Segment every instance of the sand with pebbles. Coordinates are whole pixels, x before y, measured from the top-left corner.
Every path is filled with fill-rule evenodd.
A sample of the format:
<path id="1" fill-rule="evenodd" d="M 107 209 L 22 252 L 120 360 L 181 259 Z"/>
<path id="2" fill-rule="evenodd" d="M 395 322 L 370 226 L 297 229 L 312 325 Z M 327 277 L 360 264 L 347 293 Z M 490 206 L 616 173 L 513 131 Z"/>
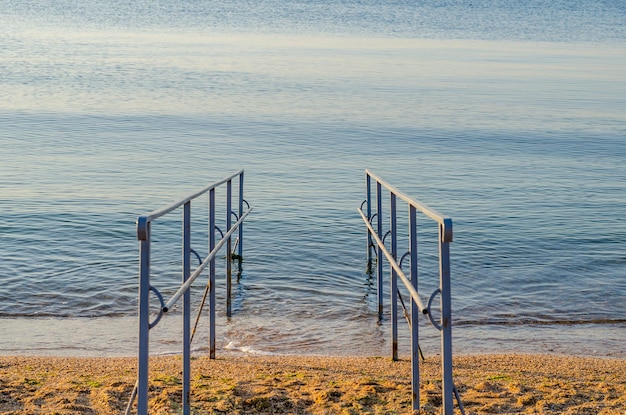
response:
<path id="1" fill-rule="evenodd" d="M 192 414 L 411 414 L 410 362 L 405 359 L 394 363 L 388 358 L 305 357 L 299 356 L 231 356 L 214 360 L 201 356 L 192 360 Z M 536 355 L 481 355 L 454 357 L 454 379 L 467 414 L 626 414 L 626 360 Z M 136 358 L 83 358 L 17 357 L 0 357 L 0 414 L 120 414 L 124 412 L 135 382 L 136 372 Z M 180 414 L 181 390 L 181 358 L 176 356 L 152 358 L 150 365 L 150 410 L 152 414 Z M 421 414 L 440 414 L 441 405 L 440 384 L 440 361 L 435 357 L 429 357 L 421 365 Z"/>

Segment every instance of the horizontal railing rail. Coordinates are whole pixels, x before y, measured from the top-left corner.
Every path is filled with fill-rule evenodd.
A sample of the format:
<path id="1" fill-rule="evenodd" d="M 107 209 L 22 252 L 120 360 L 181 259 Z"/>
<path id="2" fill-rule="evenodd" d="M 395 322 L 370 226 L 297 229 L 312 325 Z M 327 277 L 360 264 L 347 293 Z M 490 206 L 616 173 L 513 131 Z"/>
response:
<path id="1" fill-rule="evenodd" d="M 421 352 L 419 345 L 419 315 L 425 315 L 433 326 L 440 331 L 442 352 L 442 400 L 443 414 L 453 415 L 453 395 L 457 399 L 461 412 L 465 413 L 458 392 L 454 386 L 452 379 L 452 359 L 450 257 L 449 245 L 453 239 L 453 230 L 452 219 L 443 215 L 424 204 L 408 196 L 369 170 L 365 170 L 366 178 L 366 197 L 358 211 L 367 228 L 368 270 L 372 260 L 372 248 L 376 248 L 378 309 L 379 319 L 383 318 L 383 257 L 390 264 L 390 292 L 392 360 L 398 360 L 398 297 L 405 306 L 397 286 L 398 277 L 410 294 L 410 315 L 405 311 L 411 333 L 412 400 L 413 410 L 419 410 L 419 356 Z M 425 304 L 418 290 L 418 261 L 417 216 L 418 212 L 438 224 L 439 287 L 430 295 Z M 398 200 L 406 202 L 408 209 L 408 250 L 398 261 L 398 225 L 397 204 Z M 383 233 L 383 189 L 389 194 L 389 231 Z M 440 314 L 439 323 L 433 315 L 433 300 L 440 295 Z M 402 262 L 407 256 L 410 260 L 410 275 L 406 275 L 402 268 Z M 390 247 L 385 244 L 387 236 L 391 236 Z M 371 194 L 373 183 L 376 187 L 375 197 Z M 376 204 L 376 212 L 372 213 L 374 200 Z M 372 223 L 376 217 L 376 229 Z M 365 204 L 366 212 L 362 211 Z"/>
<path id="2" fill-rule="evenodd" d="M 412 206 L 431 219 L 443 226 L 443 242 L 452 242 L 453 238 L 452 219 L 443 215 L 434 209 L 410 197 L 393 186 L 379 176 L 367 169 L 365 171 L 367 176 L 375 181 L 388 190 L 392 194 L 404 201 L 410 206 Z"/>
<path id="3" fill-rule="evenodd" d="M 216 336 L 215 321 L 215 278 L 216 274 L 215 263 L 217 254 L 226 246 L 226 315 L 231 317 L 232 256 L 232 235 L 238 230 L 236 245 L 240 267 L 243 253 L 243 222 L 253 209 L 244 198 L 244 171 L 240 170 L 188 196 L 166 206 L 137 218 L 137 238 L 140 242 L 139 307 L 139 333 L 138 380 L 125 413 L 130 413 L 135 397 L 137 398 L 137 414 L 142 415 L 148 414 L 148 397 L 149 331 L 157 325 L 162 317 L 182 298 L 183 345 L 182 356 L 182 413 L 186 415 L 190 414 L 190 379 L 191 343 L 194 334 L 191 330 L 190 316 L 191 312 L 191 287 L 200 275 L 208 268 L 208 282 L 201 308 L 198 313 L 199 318 L 207 294 L 209 298 L 209 357 L 215 359 L 215 340 Z M 166 303 L 162 295 L 151 283 L 151 229 L 156 220 L 182 207 L 182 281 L 180 286 Z M 196 199 L 208 193 L 208 254 L 203 261 L 200 256 L 191 246 L 191 203 Z M 216 225 L 216 189 L 225 185 L 226 189 L 225 202 L 225 215 L 226 231 L 224 234 Z M 149 307 L 150 293 L 154 294 L 161 303 L 157 316 L 151 322 Z M 238 212 L 234 212 L 232 208 L 233 181 L 238 181 Z M 199 259 L 199 265 L 191 272 L 191 258 L 192 254 Z M 222 238 L 216 242 L 215 233 L 218 229 Z M 233 224 L 232 215 L 237 219 Z"/>
<path id="4" fill-rule="evenodd" d="M 243 177 L 244 170 L 242 169 L 218 181 L 206 186 L 205 188 L 170 204 L 160 209 L 155 210 L 145 215 L 139 216 L 137 222 L 137 234 L 138 240 L 145 240 L 147 225 L 151 222 L 163 216 L 204 194 L 237 177 Z"/>

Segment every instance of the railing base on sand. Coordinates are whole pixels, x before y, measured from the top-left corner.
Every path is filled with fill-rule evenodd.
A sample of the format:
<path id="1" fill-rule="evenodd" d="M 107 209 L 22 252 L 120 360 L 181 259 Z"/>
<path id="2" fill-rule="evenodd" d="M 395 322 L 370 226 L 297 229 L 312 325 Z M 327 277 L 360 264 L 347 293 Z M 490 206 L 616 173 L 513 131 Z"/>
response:
<path id="1" fill-rule="evenodd" d="M 457 400 L 461 412 L 465 413 L 452 379 L 452 354 L 450 272 L 450 251 L 449 246 L 452 241 L 452 220 L 421 203 L 409 197 L 370 171 L 366 169 L 366 198 L 358 210 L 367 227 L 367 241 L 368 265 L 372 263 L 372 247 L 376 248 L 378 307 L 379 319 L 383 314 L 383 258 L 386 258 L 390 266 L 390 295 L 392 360 L 398 360 L 398 306 L 397 301 L 399 294 L 397 283 L 398 276 L 409 292 L 411 298 L 409 323 L 411 330 L 412 394 L 412 406 L 415 410 L 419 409 L 419 353 L 418 321 L 420 314 L 425 315 L 433 326 L 441 332 L 442 362 L 442 398 L 443 414 L 453 415 L 453 395 Z M 417 290 L 418 284 L 418 264 L 417 211 L 438 224 L 439 266 L 439 287 L 430 296 L 425 306 Z M 408 250 L 398 261 L 398 227 L 397 204 L 398 198 L 407 203 L 408 209 Z M 383 234 L 383 188 L 389 195 L 389 211 L 390 229 Z M 440 295 L 440 321 L 436 322 L 432 314 L 432 301 Z M 410 260 L 410 276 L 406 276 L 402 269 L 402 262 L 407 256 Z M 385 244 L 386 236 L 391 236 L 390 249 Z M 376 184 L 376 196 L 372 197 L 372 183 Z M 374 199 L 376 203 L 376 212 L 372 213 Z M 371 223 L 376 217 L 376 230 Z M 362 212 L 365 204 L 367 212 Z"/>
<path id="2" fill-rule="evenodd" d="M 238 258 L 242 259 L 243 245 L 243 222 L 252 209 L 243 198 L 244 171 L 242 170 L 216 182 L 185 198 L 163 208 L 138 217 L 137 222 L 137 237 L 140 242 L 139 315 L 139 337 L 138 380 L 126 411 L 128 415 L 137 397 L 137 414 L 142 415 L 148 414 L 148 372 L 149 350 L 149 331 L 157 325 L 163 315 L 167 313 L 182 297 L 183 345 L 182 413 L 186 415 L 190 414 L 190 377 L 191 343 L 192 337 L 190 319 L 190 289 L 193 283 L 208 266 L 209 272 L 209 279 L 207 288 L 209 297 L 209 348 L 210 358 L 215 359 L 215 256 L 226 244 L 227 280 L 227 316 L 231 315 L 231 260 L 233 256 L 231 242 L 233 232 L 238 231 L 238 237 L 235 244 L 238 250 Z M 150 283 L 150 268 L 151 228 L 152 222 L 182 206 L 182 284 L 173 296 L 166 302 L 158 290 Z M 208 193 L 208 255 L 192 273 L 191 270 L 191 254 L 201 259 L 191 247 L 191 201 Z M 216 225 L 216 208 L 215 193 L 217 188 L 222 185 L 226 186 L 225 227 L 225 234 Z M 149 303 L 151 292 L 157 297 L 160 303 L 159 311 L 154 320 L 150 321 Z M 238 213 L 232 211 L 232 181 L 238 179 Z M 215 233 L 216 229 L 222 234 L 220 240 L 216 242 Z M 237 221 L 232 223 L 233 215 Z"/>

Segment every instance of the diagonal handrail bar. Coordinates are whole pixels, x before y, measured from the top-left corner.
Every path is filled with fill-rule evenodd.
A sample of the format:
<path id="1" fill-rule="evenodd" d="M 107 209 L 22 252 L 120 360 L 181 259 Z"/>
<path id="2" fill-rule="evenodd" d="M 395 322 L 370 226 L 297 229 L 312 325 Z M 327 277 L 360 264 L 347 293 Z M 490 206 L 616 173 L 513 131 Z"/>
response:
<path id="1" fill-rule="evenodd" d="M 377 246 L 381 249 L 383 253 L 397 274 L 401 279 L 409 292 L 413 300 L 417 304 L 420 311 L 424 314 L 428 314 L 429 310 L 429 307 L 425 306 L 421 299 L 418 291 L 413 286 L 410 281 L 406 276 L 399 264 L 396 261 L 392 255 L 386 248 L 382 240 L 379 238 L 371 224 L 367 219 L 366 215 L 359 208 L 358 211 L 375 241 Z"/>
<path id="2" fill-rule="evenodd" d="M 216 245 L 215 247 L 204 260 L 189 277 L 185 283 L 173 294 L 169 301 L 166 302 L 162 308 L 163 312 L 167 313 L 190 288 L 198 277 L 215 257 L 227 241 L 252 210 L 251 206 L 232 227 Z"/>

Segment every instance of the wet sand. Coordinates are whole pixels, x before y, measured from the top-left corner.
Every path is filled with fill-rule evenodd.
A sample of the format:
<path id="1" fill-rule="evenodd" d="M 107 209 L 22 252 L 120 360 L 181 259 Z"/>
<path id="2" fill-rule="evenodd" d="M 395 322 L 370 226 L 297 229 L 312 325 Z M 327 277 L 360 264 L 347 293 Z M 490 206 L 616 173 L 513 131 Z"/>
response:
<path id="1" fill-rule="evenodd" d="M 410 362 L 405 359 L 395 363 L 386 357 L 361 358 L 285 356 L 230 356 L 212 360 L 200 355 L 192 360 L 192 414 L 411 414 Z M 454 379 L 467 414 L 626 414 L 626 359 L 611 359 L 519 354 L 504 355 L 456 356 L 454 362 Z M 0 414 L 120 414 L 124 412 L 135 382 L 136 374 L 136 358 L 69 358 L 0 356 Z M 180 414 L 181 390 L 181 359 L 178 355 L 150 359 L 150 414 Z M 440 362 L 437 357 L 428 357 L 421 365 L 421 414 L 439 414 L 441 409 L 440 378 Z"/>

